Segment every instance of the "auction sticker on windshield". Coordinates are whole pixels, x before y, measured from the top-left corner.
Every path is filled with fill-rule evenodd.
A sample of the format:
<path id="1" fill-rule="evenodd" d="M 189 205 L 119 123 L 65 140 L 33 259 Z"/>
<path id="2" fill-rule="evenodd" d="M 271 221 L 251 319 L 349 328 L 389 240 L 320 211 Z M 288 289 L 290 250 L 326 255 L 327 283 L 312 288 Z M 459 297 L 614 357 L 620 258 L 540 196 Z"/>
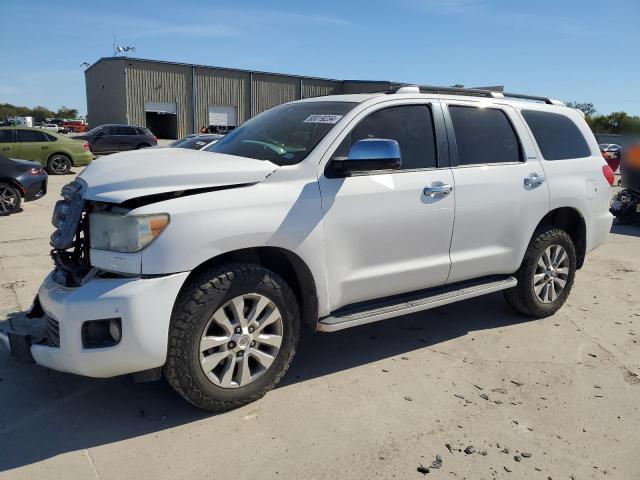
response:
<path id="1" fill-rule="evenodd" d="M 344 115 L 328 114 L 314 114 L 307 117 L 302 123 L 313 123 L 330 124 L 334 124 L 338 122 Z"/>

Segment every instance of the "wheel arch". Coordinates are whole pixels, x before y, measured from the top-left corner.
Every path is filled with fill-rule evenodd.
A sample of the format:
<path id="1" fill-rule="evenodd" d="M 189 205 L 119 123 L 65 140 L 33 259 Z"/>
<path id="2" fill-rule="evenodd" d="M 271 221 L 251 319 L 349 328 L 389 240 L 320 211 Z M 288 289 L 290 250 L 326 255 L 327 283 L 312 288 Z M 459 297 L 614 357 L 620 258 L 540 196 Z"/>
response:
<path id="1" fill-rule="evenodd" d="M 17 189 L 20 194 L 23 199 L 25 195 L 25 190 L 18 182 L 11 178 L 7 177 L 0 177 L 0 183 L 4 183 L 8 184 Z"/>
<path id="2" fill-rule="evenodd" d="M 575 246 L 576 252 L 576 268 L 579 269 L 583 267 L 586 253 L 586 223 L 584 218 L 580 211 L 572 207 L 559 207 L 548 212 L 540 221 L 535 230 L 543 226 L 550 226 L 564 230 L 571 238 Z"/>
<path id="3" fill-rule="evenodd" d="M 185 281 L 183 287 L 187 285 L 190 279 L 204 270 L 216 265 L 231 262 L 243 262 L 257 264 L 279 275 L 287 283 L 294 293 L 300 309 L 301 323 L 306 327 L 314 329 L 318 319 L 318 300 L 316 283 L 310 268 L 298 255 L 291 251 L 280 247 L 262 246 L 263 247 L 246 248 L 224 253 L 205 261 L 193 269 Z"/>

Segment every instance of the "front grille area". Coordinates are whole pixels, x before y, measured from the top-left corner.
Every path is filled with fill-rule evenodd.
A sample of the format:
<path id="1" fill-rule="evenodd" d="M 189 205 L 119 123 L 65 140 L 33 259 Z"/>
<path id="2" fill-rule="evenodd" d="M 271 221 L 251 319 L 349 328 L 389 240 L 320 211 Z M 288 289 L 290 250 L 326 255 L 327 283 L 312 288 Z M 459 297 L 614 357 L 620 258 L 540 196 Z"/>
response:
<path id="1" fill-rule="evenodd" d="M 47 317 L 46 332 L 46 340 L 47 346 L 59 348 L 60 346 L 60 337 L 59 322 L 51 317 Z"/>

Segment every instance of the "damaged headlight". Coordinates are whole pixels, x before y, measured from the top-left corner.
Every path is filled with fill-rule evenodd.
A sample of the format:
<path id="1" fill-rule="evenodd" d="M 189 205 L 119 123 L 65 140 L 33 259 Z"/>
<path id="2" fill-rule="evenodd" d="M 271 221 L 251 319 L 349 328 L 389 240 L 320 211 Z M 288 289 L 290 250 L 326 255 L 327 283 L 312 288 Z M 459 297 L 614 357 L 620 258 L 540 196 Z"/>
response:
<path id="1" fill-rule="evenodd" d="M 92 213 L 89 220 L 90 232 L 90 246 L 94 249 L 125 253 L 139 252 L 157 238 L 169 223 L 170 218 L 168 214 L 136 215 L 123 215 L 108 213 Z"/>

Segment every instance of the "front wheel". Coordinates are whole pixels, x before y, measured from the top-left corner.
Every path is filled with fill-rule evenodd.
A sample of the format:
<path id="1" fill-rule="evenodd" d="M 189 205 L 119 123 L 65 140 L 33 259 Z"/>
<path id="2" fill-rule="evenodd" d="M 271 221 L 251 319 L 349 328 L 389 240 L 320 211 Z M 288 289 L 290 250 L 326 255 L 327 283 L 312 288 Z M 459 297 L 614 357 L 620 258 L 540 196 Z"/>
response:
<path id="1" fill-rule="evenodd" d="M 559 229 L 547 227 L 536 231 L 529 245 L 522 263 L 515 275 L 518 281 L 517 286 L 505 291 L 505 297 L 509 305 L 519 313 L 536 318 L 543 318 L 554 314 L 565 302 L 573 285 L 576 269 L 576 258 L 575 247 L 571 238 L 565 231 Z"/>
<path id="2" fill-rule="evenodd" d="M 297 302 L 289 286 L 276 274 L 258 265 L 239 263 L 230 263 L 211 268 L 191 279 L 179 295 L 171 319 L 167 359 L 164 369 L 165 378 L 181 396 L 199 408 L 219 412 L 235 408 L 259 399 L 277 384 L 286 371 L 294 355 L 300 332 L 300 325 Z"/>

